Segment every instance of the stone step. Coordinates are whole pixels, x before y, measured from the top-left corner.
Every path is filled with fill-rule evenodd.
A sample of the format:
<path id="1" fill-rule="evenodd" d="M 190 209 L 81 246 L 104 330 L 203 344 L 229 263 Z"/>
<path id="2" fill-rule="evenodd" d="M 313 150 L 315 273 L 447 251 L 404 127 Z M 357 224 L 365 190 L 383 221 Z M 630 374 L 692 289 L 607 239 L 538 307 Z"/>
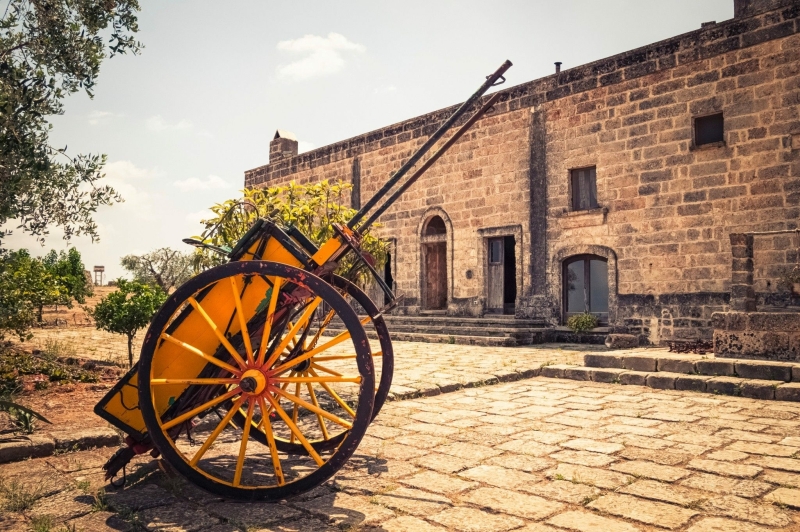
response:
<path id="1" fill-rule="evenodd" d="M 782 382 L 774 380 L 750 379 L 737 377 L 691 374 L 663 371 L 638 371 L 612 367 L 595 367 L 560 364 L 542 367 L 540 375 L 545 377 L 618 384 L 647 386 L 654 389 L 679 390 L 738 396 L 758 399 L 800 402 L 800 382 Z"/>
<path id="2" fill-rule="evenodd" d="M 548 330 L 543 328 L 511 328 L 501 327 L 493 328 L 465 326 L 453 326 L 447 327 L 436 325 L 404 324 L 386 323 L 391 333 L 398 332 L 422 332 L 430 334 L 456 335 L 471 336 L 497 336 L 518 337 L 529 336 L 538 332 Z"/>
<path id="3" fill-rule="evenodd" d="M 444 327 L 455 326 L 463 326 L 493 328 L 497 327 L 510 328 L 523 328 L 540 327 L 545 326 L 544 322 L 540 320 L 524 319 L 517 319 L 512 316 L 505 317 L 499 316 L 488 316 L 481 318 L 477 318 L 446 316 L 433 316 L 427 315 L 419 316 L 397 315 L 388 314 L 384 316 L 387 323 L 396 324 L 410 324 L 439 325 Z"/>
<path id="4" fill-rule="evenodd" d="M 789 382 L 800 382 L 800 364 L 793 363 L 740 359 L 717 358 L 712 355 L 707 356 L 695 355 L 684 355 L 669 353 L 650 354 L 635 351 L 628 353 L 594 353 L 584 355 L 584 366 L 591 368 L 617 369 L 651 373 L 663 372 L 687 375 L 730 377 L 748 379 Z"/>
<path id="5" fill-rule="evenodd" d="M 393 341 L 401 341 L 450 344 L 507 347 L 545 343 L 547 339 L 546 334 L 531 334 L 524 337 L 517 335 L 512 336 L 502 335 L 491 336 L 483 335 L 464 335 L 431 333 L 423 331 L 397 331 L 389 327 L 390 336 Z M 345 330 L 330 326 L 327 330 L 327 334 L 332 335 L 341 333 Z M 367 329 L 367 333 L 370 338 L 377 339 L 374 330 Z"/>

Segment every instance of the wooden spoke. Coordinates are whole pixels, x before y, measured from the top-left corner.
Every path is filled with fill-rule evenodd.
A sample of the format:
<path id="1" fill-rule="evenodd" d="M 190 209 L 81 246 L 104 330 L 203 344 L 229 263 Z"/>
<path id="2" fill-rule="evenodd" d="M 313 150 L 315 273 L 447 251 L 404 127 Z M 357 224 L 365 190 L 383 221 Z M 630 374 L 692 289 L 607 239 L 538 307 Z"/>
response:
<path id="1" fill-rule="evenodd" d="M 311 366 L 324 372 L 332 375 L 339 376 L 339 377 L 343 376 L 341 373 L 337 372 L 326 367 L 318 364 L 316 362 L 312 362 Z"/>
<path id="2" fill-rule="evenodd" d="M 278 388 L 272 387 L 278 393 L 290 401 L 295 402 L 297 405 L 302 406 L 312 412 L 320 415 L 331 421 L 343 426 L 348 429 L 352 428 L 352 423 L 342 419 L 335 415 L 328 412 L 327 411 L 290 394 L 288 394 Z"/>
<path id="3" fill-rule="evenodd" d="M 262 414 L 262 423 L 265 428 L 265 432 L 272 460 L 274 470 L 278 481 L 278 485 L 281 486 L 285 484 L 285 481 L 279 457 L 272 430 L 271 423 L 268 422 L 270 412 L 272 407 L 268 409 L 263 398 L 259 396 L 258 401 Z M 267 422 L 263 423 L 266 418 Z"/>
<path id="4" fill-rule="evenodd" d="M 349 332 L 347 331 L 341 333 L 326 343 L 320 346 L 310 350 L 295 358 L 279 366 L 272 371 L 272 374 L 277 374 L 306 360 L 313 357 L 317 354 L 330 348 L 348 339 L 351 337 Z M 362 325 L 367 323 L 372 320 L 369 316 L 361 320 Z"/>
<path id="5" fill-rule="evenodd" d="M 287 346 L 290 340 L 292 340 L 296 335 L 300 328 L 308 322 L 313 312 L 322 301 L 322 298 L 316 296 L 308 305 L 301 316 L 285 336 L 265 364 L 268 369 L 275 362 L 279 356 Z M 293 360 L 290 367 L 300 362 L 302 357 L 299 357 L 295 363 Z"/>
<path id="6" fill-rule="evenodd" d="M 205 403 L 171 420 L 166 423 L 162 423 L 162 429 L 166 431 L 173 427 L 178 425 L 183 422 L 189 420 L 198 414 L 242 392 L 238 385 L 236 388 Z"/>
<path id="7" fill-rule="evenodd" d="M 327 428 L 325 424 L 324 419 L 321 415 L 317 413 L 316 415 L 324 440 L 329 440 L 330 438 Z M 313 405 L 319 408 L 319 403 L 311 383 L 306 383 L 306 386 Z"/>
<path id="8" fill-rule="evenodd" d="M 198 313 L 202 316 L 214 333 L 222 345 L 224 345 L 226 349 L 242 370 L 246 369 L 246 365 L 244 361 L 225 336 L 223 332 L 213 321 L 198 302 L 192 297 L 187 300 Z"/>
<path id="9" fill-rule="evenodd" d="M 295 434 L 303 446 L 312 458 L 314 459 L 318 466 L 322 466 L 324 462 L 316 451 L 302 434 L 298 427 L 293 422 L 272 396 L 270 393 L 265 396 L 273 408 L 287 425 L 291 432 Z M 277 391 L 277 388 L 271 387 Z"/>
<path id="10" fill-rule="evenodd" d="M 245 399 L 244 397 L 240 397 L 234 404 L 232 408 L 226 414 L 211 434 L 207 438 L 199 450 L 195 454 L 190 461 L 190 465 L 194 467 L 213 443 L 222 431 L 230 422 L 236 412 L 241 406 Z"/>
<path id="11" fill-rule="evenodd" d="M 296 401 L 293 406 L 292 421 L 297 425 L 299 409 L 299 405 Z M 295 383 L 295 390 L 294 394 L 299 400 L 300 390 L 300 382 Z M 294 443 L 295 439 L 294 434 L 291 434 L 290 443 Z"/>
<path id="12" fill-rule="evenodd" d="M 241 370 L 210 355 L 203 352 L 195 347 L 188 344 L 168 334 L 164 333 L 161 336 L 163 339 L 181 347 L 190 352 L 204 359 L 208 362 L 228 371 L 233 374 L 239 376 L 241 375 Z"/>
<path id="13" fill-rule="evenodd" d="M 150 380 L 150 385 L 172 385 L 176 384 L 195 385 L 218 385 L 237 384 L 240 379 L 230 378 L 199 378 L 191 379 L 159 378 Z"/>
<path id="14" fill-rule="evenodd" d="M 238 486 L 240 485 L 247 445 L 249 439 L 249 435 L 255 403 L 255 400 L 248 400 L 248 408 L 245 422 L 242 430 L 243 430 L 242 438 L 233 481 L 233 486 Z"/>
<path id="15" fill-rule="evenodd" d="M 353 359 L 357 357 L 354 353 L 351 355 L 338 355 L 322 356 L 314 358 L 314 362 L 320 362 L 339 360 Z M 382 356 L 382 351 L 377 351 L 371 354 L 374 357 L 378 357 Z"/>
<path id="16" fill-rule="evenodd" d="M 228 279 L 230 279 L 236 311 L 240 327 L 241 334 L 245 348 L 248 363 L 249 367 L 254 365 L 254 357 L 250 338 L 246 323 L 246 319 L 244 315 L 238 284 L 234 275 Z"/>
<path id="17" fill-rule="evenodd" d="M 320 386 L 322 386 L 341 407 L 351 416 L 355 419 L 355 413 L 352 409 L 327 383 L 323 382 L 319 382 Z M 318 376 L 315 371 L 311 368 L 308 369 L 309 373 L 316 377 Z"/>
<path id="18" fill-rule="evenodd" d="M 330 382 L 341 382 L 360 383 L 363 378 L 360 376 L 354 376 L 350 377 L 340 376 L 332 376 L 328 377 L 324 376 L 316 377 L 310 377 L 305 376 L 301 377 L 280 377 L 269 379 L 273 382 L 307 383 Z"/>
<path id="19" fill-rule="evenodd" d="M 273 285 L 271 289 L 271 295 L 264 326 L 261 342 L 259 346 L 257 365 L 259 366 L 263 364 L 264 359 L 269 340 L 270 334 L 280 290 L 281 285 L 283 281 L 281 277 L 275 277 L 273 280 Z"/>
<path id="20" fill-rule="evenodd" d="M 282 384 L 281 388 L 282 390 L 286 390 L 286 389 L 290 383 L 286 382 Z M 257 424 L 257 428 L 261 426 L 264 422 L 264 418 L 262 416 L 262 420 Z M 273 393 L 273 397 L 277 399 L 278 395 Z M 295 374 L 295 372 L 290 372 L 290 376 L 296 375 Z M 269 412 L 273 411 L 271 406 L 267 408 L 269 408 Z"/>

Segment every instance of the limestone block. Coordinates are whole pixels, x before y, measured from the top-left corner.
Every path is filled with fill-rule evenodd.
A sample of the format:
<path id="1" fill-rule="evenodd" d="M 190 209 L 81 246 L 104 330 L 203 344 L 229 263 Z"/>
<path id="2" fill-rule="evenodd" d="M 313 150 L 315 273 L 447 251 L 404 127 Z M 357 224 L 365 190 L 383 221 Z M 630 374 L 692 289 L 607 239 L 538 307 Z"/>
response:
<path id="1" fill-rule="evenodd" d="M 541 369 L 541 376 L 545 377 L 556 378 L 564 378 L 564 369 L 576 367 L 564 364 L 555 364 L 557 365 L 543 366 Z"/>
<path id="2" fill-rule="evenodd" d="M 639 340 L 637 336 L 628 334 L 609 334 L 604 341 L 607 348 L 614 349 L 620 349 L 633 348 L 639 346 Z"/>
<path id="3" fill-rule="evenodd" d="M 600 368 L 624 368 L 624 361 L 622 356 L 607 354 L 595 353 L 597 354 L 584 354 L 584 365 L 589 367 Z"/>
<path id="4" fill-rule="evenodd" d="M 706 383 L 706 391 L 709 393 L 715 393 L 727 395 L 740 395 L 740 386 L 743 380 L 733 377 L 716 377 L 708 380 Z"/>
<path id="5" fill-rule="evenodd" d="M 675 382 L 679 374 L 659 371 L 648 375 L 646 379 L 646 386 L 657 389 L 675 389 Z"/>
<path id="6" fill-rule="evenodd" d="M 747 379 L 752 379 L 781 381 L 788 382 L 792 380 L 792 366 L 788 364 L 774 363 L 758 361 L 737 360 L 735 363 L 735 371 L 737 376 Z"/>
<path id="7" fill-rule="evenodd" d="M 635 356 L 628 356 L 624 357 L 624 368 L 634 371 L 643 372 L 652 372 L 656 371 L 656 358 L 645 356 Z"/>
<path id="8" fill-rule="evenodd" d="M 627 370 L 616 368 L 598 368 L 592 370 L 592 380 L 596 382 L 613 383 L 620 382 L 620 375 Z"/>
<path id="9" fill-rule="evenodd" d="M 748 328 L 752 330 L 763 331 L 800 331 L 800 313 L 792 312 L 755 312 L 748 314 Z"/>
<path id="10" fill-rule="evenodd" d="M 770 400 L 775 399 L 775 391 L 778 385 L 778 381 L 770 380 L 749 380 L 742 383 L 740 387 L 741 394 L 742 396 L 756 399 L 766 399 Z"/>
<path id="11" fill-rule="evenodd" d="M 709 376 L 697 375 L 682 375 L 675 380 L 675 389 L 680 390 L 702 392 L 706 391 L 706 382 L 714 377 Z"/>
<path id="12" fill-rule="evenodd" d="M 619 375 L 619 380 L 621 384 L 628 385 L 635 385 L 646 386 L 646 379 L 651 374 L 647 372 L 629 371 L 625 371 Z"/>
<path id="13" fill-rule="evenodd" d="M 573 380 L 586 381 L 591 381 L 592 372 L 591 368 L 575 366 L 576 367 L 568 367 L 564 369 L 564 378 Z"/>
<path id="14" fill-rule="evenodd" d="M 55 447 L 55 443 L 52 438 L 38 435 L 29 435 L 25 436 L 13 436 L 9 438 L 4 438 L 0 440 L 0 463 L 21 460 L 34 457 L 50 456 L 54 451 Z"/>
<path id="15" fill-rule="evenodd" d="M 696 373 L 695 361 L 691 359 L 675 358 L 659 358 L 657 361 L 657 368 L 659 372 L 668 372 L 684 374 L 691 374 Z"/>
<path id="16" fill-rule="evenodd" d="M 697 373 L 701 375 L 728 376 L 735 376 L 735 366 L 734 361 L 717 360 L 713 359 L 708 359 L 706 360 L 698 360 L 695 365 L 696 365 Z"/>
<path id="17" fill-rule="evenodd" d="M 800 402 L 800 383 L 793 382 L 780 385 L 775 389 L 775 400 Z"/>

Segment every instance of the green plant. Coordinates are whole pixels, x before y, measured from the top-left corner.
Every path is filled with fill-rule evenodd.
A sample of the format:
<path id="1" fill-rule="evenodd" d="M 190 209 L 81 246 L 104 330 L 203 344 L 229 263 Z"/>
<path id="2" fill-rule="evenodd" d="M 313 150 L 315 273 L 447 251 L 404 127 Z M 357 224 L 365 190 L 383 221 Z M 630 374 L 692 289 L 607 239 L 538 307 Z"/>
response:
<path id="1" fill-rule="evenodd" d="M 22 512 L 30 509 L 37 500 L 43 495 L 43 488 L 41 484 L 37 483 L 35 488 L 31 489 L 15 480 L 7 482 L 0 476 L 0 494 L 3 498 L 2 509 L 11 512 Z"/>
<path id="2" fill-rule="evenodd" d="M 34 429 L 35 420 L 40 420 L 50 424 L 51 422 L 35 411 L 9 400 L 0 399 L 0 410 L 8 412 L 14 420 L 16 426 L 24 433 L 29 434 L 33 433 Z"/>
<path id="3" fill-rule="evenodd" d="M 46 339 L 43 346 L 41 355 L 46 359 L 50 361 L 54 361 L 60 358 L 73 358 L 77 357 L 77 350 L 74 344 L 69 343 L 56 339 Z"/>
<path id="4" fill-rule="evenodd" d="M 127 255 L 121 259 L 121 265 L 127 270 L 133 274 L 135 280 L 142 283 L 160 287 L 166 293 L 185 282 L 191 277 L 193 257 L 192 253 L 184 253 L 168 248 L 161 248 L 142 255 Z"/>
<path id="5" fill-rule="evenodd" d="M 318 246 L 335 236 L 333 223 L 347 223 L 357 211 L 344 205 L 345 199 L 353 185 L 339 181 L 335 183 L 324 180 L 315 184 L 301 185 L 292 182 L 285 186 L 278 186 L 261 189 L 244 189 L 242 198 L 229 200 L 211 207 L 214 216 L 201 222 L 205 225 L 204 234 L 192 238 L 229 252 L 258 218 L 270 218 L 285 226 L 294 226 Z M 388 243 L 377 238 L 368 231 L 363 234 L 361 250 L 373 257 L 376 269 L 382 267 L 388 256 Z M 221 254 L 199 248 L 194 257 L 195 270 L 198 271 L 221 263 L 224 259 Z M 352 265 L 352 258 L 349 254 L 339 263 L 338 273 L 346 272 Z M 381 224 L 373 224 L 373 229 Z"/>
<path id="6" fill-rule="evenodd" d="M 109 507 L 107 500 L 105 490 L 101 489 L 94 494 L 94 500 L 92 506 L 92 512 L 108 511 Z"/>
<path id="7" fill-rule="evenodd" d="M 581 314 L 577 314 L 569 317 L 567 321 L 567 326 L 576 333 L 581 333 L 596 328 L 600 322 L 597 317 L 589 313 L 583 313 Z"/>
<path id="8" fill-rule="evenodd" d="M 31 518 L 31 525 L 33 532 L 50 532 L 53 526 L 53 520 L 51 516 L 47 515 L 39 515 Z"/>
<path id="9" fill-rule="evenodd" d="M 7 398 L 17 392 L 22 388 L 23 377 L 27 375 L 40 375 L 46 377 L 51 382 L 97 382 L 98 378 L 95 372 L 83 369 L 80 365 L 60 362 L 49 355 L 39 356 L 30 354 L 12 346 L 0 345 L 0 398 Z"/>
<path id="10" fill-rule="evenodd" d="M 110 332 L 127 335 L 129 366 L 133 366 L 133 339 L 138 330 L 148 325 L 154 314 L 166 299 L 167 295 L 160 289 L 139 282 L 122 279 L 117 279 L 118 290 L 107 295 L 94 308 L 89 310 L 90 315 L 95 320 L 96 328 Z"/>

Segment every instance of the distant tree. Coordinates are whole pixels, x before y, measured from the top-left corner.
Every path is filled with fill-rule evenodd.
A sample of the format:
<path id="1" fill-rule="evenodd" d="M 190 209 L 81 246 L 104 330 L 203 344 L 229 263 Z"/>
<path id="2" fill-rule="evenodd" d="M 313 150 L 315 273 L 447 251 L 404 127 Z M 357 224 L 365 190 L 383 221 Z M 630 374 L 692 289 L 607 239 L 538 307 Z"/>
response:
<path id="1" fill-rule="evenodd" d="M 42 321 L 42 308 L 58 301 L 61 296 L 58 286 L 42 259 L 32 257 L 26 249 L 16 251 L 6 252 L 0 256 L 0 340 L 8 333 L 15 334 L 22 340 L 30 337 L 29 330 L 37 320 Z"/>
<path id="2" fill-rule="evenodd" d="M 193 270 L 191 253 L 184 253 L 168 248 L 161 248 L 143 255 L 127 255 L 121 259 L 121 265 L 127 270 L 132 273 L 135 281 L 160 287 L 166 294 L 170 289 L 180 286 L 192 276 Z"/>
<path id="3" fill-rule="evenodd" d="M 98 329 L 114 333 L 126 335 L 129 355 L 129 366 L 133 366 L 133 340 L 138 330 L 148 325 L 153 316 L 166 299 L 167 295 L 160 289 L 144 283 L 122 279 L 116 279 L 118 290 L 107 295 L 98 303 L 94 309 L 87 309 L 94 320 Z"/>
<path id="4" fill-rule="evenodd" d="M 51 226 L 62 227 L 66 239 L 74 235 L 88 234 L 94 241 L 98 236 L 93 216 L 97 207 L 122 200 L 111 187 L 99 185 L 106 158 L 102 155 L 67 156 L 67 147 L 54 147 L 49 143 L 50 116 L 63 114 L 63 100 L 67 95 L 83 90 L 91 97 L 104 58 L 128 52 L 137 53 L 142 46 L 131 35 L 138 31 L 136 14 L 139 9 L 138 0 L 6 0 L 0 24 L 0 227 L 10 220 L 18 220 L 21 230 L 43 239 Z M 0 230 L 0 242 L 9 232 Z"/>
<path id="5" fill-rule="evenodd" d="M 87 283 L 84 265 L 79 251 L 75 248 L 71 248 L 66 252 L 62 251 L 58 253 L 52 249 L 43 259 L 44 265 L 53 278 L 59 288 L 60 296 L 58 303 L 71 308 L 73 300 L 83 305 L 87 296 L 93 295 L 93 288 L 91 283 Z"/>

